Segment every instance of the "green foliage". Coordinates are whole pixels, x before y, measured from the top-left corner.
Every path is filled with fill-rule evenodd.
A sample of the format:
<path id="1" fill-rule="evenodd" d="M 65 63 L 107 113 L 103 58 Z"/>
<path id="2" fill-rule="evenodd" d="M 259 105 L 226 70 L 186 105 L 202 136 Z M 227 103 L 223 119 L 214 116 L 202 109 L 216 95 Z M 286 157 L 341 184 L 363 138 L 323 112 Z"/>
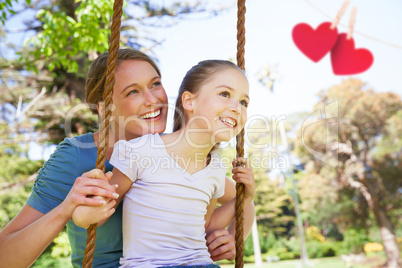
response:
<path id="1" fill-rule="evenodd" d="M 362 231 L 348 230 L 345 235 L 345 241 L 334 241 L 330 240 L 322 241 L 316 238 L 306 242 L 306 247 L 309 258 L 313 259 L 318 258 L 331 257 L 338 256 L 342 254 L 358 253 L 363 252 L 355 249 L 362 249 L 363 245 L 366 243 L 367 239 Z M 260 245 L 262 254 L 268 256 L 277 256 L 282 260 L 287 260 L 300 258 L 301 250 L 300 240 L 293 237 L 287 239 L 283 237 L 276 238 L 271 231 L 269 235 L 259 232 Z M 250 257 L 254 252 L 253 247 L 252 238 L 250 235 L 245 242 L 245 256 Z M 313 230 L 317 230 L 314 227 Z"/>
<path id="2" fill-rule="evenodd" d="M 309 258 L 313 258 L 332 257 L 338 255 L 337 253 L 338 247 L 335 242 L 324 242 L 314 241 L 310 241 L 306 243 L 307 251 Z"/>
<path id="3" fill-rule="evenodd" d="M 259 239 L 260 244 L 261 252 L 264 253 L 268 252 L 270 249 L 274 247 L 277 241 L 275 235 L 273 231 L 269 231 L 265 236 L 264 232 L 260 237 L 260 241 Z"/>
<path id="4" fill-rule="evenodd" d="M 345 250 L 346 250 L 351 253 L 360 253 L 364 252 L 364 244 L 365 244 L 370 241 L 365 230 L 359 229 L 361 230 L 355 229 L 347 229 L 344 235 L 344 239 L 343 243 Z"/>
<path id="5" fill-rule="evenodd" d="M 269 257 L 270 256 L 278 256 L 280 260 L 290 260 L 295 258 L 295 256 L 294 252 L 290 252 L 286 247 L 280 247 L 272 249 L 268 252 Z"/>
<path id="6" fill-rule="evenodd" d="M 259 241 L 261 253 L 266 253 L 270 251 L 271 249 L 276 248 L 277 242 L 276 238 L 273 232 L 269 231 L 268 233 L 264 232 L 262 226 L 258 226 L 259 232 Z M 253 238 L 250 234 L 245 241 L 244 246 L 244 255 L 246 256 L 250 256 L 254 254 L 253 242 Z"/>
<path id="7" fill-rule="evenodd" d="M 10 13 L 14 15 L 17 13 L 13 10 L 13 4 L 18 2 L 18 0 L 3 0 L 0 4 L 0 22 L 4 25 L 7 19 L 7 16 L 11 15 L 8 13 Z M 26 3 L 29 5 L 31 2 L 31 0 L 26 0 Z"/>
<path id="8" fill-rule="evenodd" d="M 267 254 L 269 256 L 277 256 L 282 260 L 287 260 L 296 258 L 300 257 L 300 244 L 298 240 L 293 238 L 289 239 L 286 239 L 282 237 L 277 239 L 273 245 L 268 249 Z"/>
<path id="9" fill-rule="evenodd" d="M 32 180 L 26 181 L 27 178 L 36 172 L 42 165 L 44 161 L 33 161 L 26 158 L 22 158 L 15 155 L 4 155 L 0 157 L 0 162 L 2 163 L 2 167 L 0 170 L 0 230 L 3 229 L 8 222 L 15 217 L 23 206 L 31 191 L 32 184 Z"/>
<path id="10" fill-rule="evenodd" d="M 270 180 L 262 175 L 259 179 L 256 175 L 256 186 L 257 192 L 254 200 L 258 224 L 263 227 L 263 232 L 273 231 L 275 235 L 279 236 L 284 234 L 288 235 L 293 226 L 294 216 L 293 211 L 289 209 L 292 207 L 291 198 L 278 183 Z"/>
<path id="11" fill-rule="evenodd" d="M 0 229 L 2 229 L 16 216 L 23 206 L 29 196 L 32 184 L 28 184 L 24 187 L 18 188 L 19 189 L 14 189 L 7 194 L 2 194 L 0 197 Z"/>
<path id="12" fill-rule="evenodd" d="M 401 153 L 402 143 L 401 132 L 402 134 L 402 109 L 387 119 L 385 127 L 385 131 L 386 135 L 383 135 L 377 147 L 377 150 L 373 154 L 376 159 L 381 159 L 386 156 L 389 155 Z"/>
<path id="13" fill-rule="evenodd" d="M 45 252 L 47 253 L 42 254 L 35 262 L 32 267 L 37 268 L 49 267 L 62 268 L 67 268 L 72 267 L 70 258 L 69 257 L 59 258 L 53 258 L 49 252 Z"/>
<path id="14" fill-rule="evenodd" d="M 113 11 L 113 1 L 95 0 L 81 0 L 74 14 L 75 15 L 67 14 L 65 10 L 56 9 L 54 5 L 52 9 L 40 9 L 36 14 L 36 18 L 43 23 L 43 30 L 28 41 L 36 48 L 31 52 L 35 59 L 44 59 L 48 64 L 49 71 L 53 71 L 56 68 L 64 68 L 69 72 L 76 73 L 78 69 L 77 57 L 83 52 L 89 52 L 93 51 L 102 53 L 106 51 L 109 46 L 108 39 L 110 32 L 110 23 Z M 28 65 L 32 69 L 32 64 Z"/>
<path id="15" fill-rule="evenodd" d="M 306 232 L 306 240 L 311 241 L 325 242 L 325 238 L 321 233 L 318 227 L 314 226 L 310 226 L 306 229 L 305 234 Z"/>
<path id="16" fill-rule="evenodd" d="M 248 257 L 249 256 L 250 256 L 254 254 L 253 241 L 252 235 L 249 235 L 244 242 L 244 256 Z"/>
<path id="17" fill-rule="evenodd" d="M 313 240 L 306 243 L 306 247 L 309 258 L 314 258 L 331 257 L 339 255 L 341 253 L 341 249 L 343 245 L 341 242 L 326 241 L 322 242 L 322 241 Z M 289 259 L 300 258 L 301 251 L 300 240 L 295 238 L 289 239 L 284 239 L 282 238 L 277 240 L 273 247 L 268 251 L 268 255 L 273 256 L 276 254 L 282 260 Z"/>
<path id="18" fill-rule="evenodd" d="M 66 257 L 70 256 L 71 252 L 71 249 L 67 233 L 64 231 L 63 231 L 53 241 L 54 245 L 51 249 L 51 257 L 57 259 L 57 258 Z"/>

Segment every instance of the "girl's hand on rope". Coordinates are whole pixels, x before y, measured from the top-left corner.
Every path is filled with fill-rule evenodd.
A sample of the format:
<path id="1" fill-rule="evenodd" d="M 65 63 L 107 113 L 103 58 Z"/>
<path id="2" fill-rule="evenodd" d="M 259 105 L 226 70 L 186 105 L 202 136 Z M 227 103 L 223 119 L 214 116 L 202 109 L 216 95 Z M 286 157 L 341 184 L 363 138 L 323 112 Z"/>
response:
<path id="1" fill-rule="evenodd" d="M 233 236 L 225 229 L 220 229 L 213 232 L 207 236 L 206 241 L 209 253 L 211 254 L 211 259 L 214 261 L 224 260 L 225 259 L 230 261 L 234 260 L 236 253 L 235 244 L 235 240 Z"/>
<path id="2" fill-rule="evenodd" d="M 256 189 L 253 171 L 247 158 L 241 157 L 237 157 L 232 163 L 233 167 L 232 171 L 233 175 L 232 178 L 237 182 L 235 183 L 240 183 L 244 184 L 245 189 L 244 204 L 246 205 L 252 202 L 254 198 Z M 243 165 L 237 166 L 236 167 L 237 163 L 243 163 Z"/>
<path id="3" fill-rule="evenodd" d="M 63 211 L 65 211 L 67 219 L 71 219 L 74 211 L 76 207 L 80 205 L 97 206 L 106 204 L 106 200 L 98 198 L 93 198 L 93 196 L 98 196 L 106 198 L 117 199 L 116 187 L 109 184 L 108 182 L 110 179 L 112 174 L 109 172 L 105 174 L 99 169 L 94 169 L 85 173 L 81 176 L 77 178 L 73 186 L 63 202 Z"/>

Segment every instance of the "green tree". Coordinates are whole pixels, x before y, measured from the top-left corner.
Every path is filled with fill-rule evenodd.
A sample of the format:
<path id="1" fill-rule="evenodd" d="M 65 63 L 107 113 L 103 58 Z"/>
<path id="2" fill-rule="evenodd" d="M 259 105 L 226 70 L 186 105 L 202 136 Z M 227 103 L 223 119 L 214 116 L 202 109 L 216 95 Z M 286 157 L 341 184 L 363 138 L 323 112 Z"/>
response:
<path id="1" fill-rule="evenodd" d="M 300 131 L 296 146 L 300 157 L 305 164 L 309 174 L 314 174 L 328 179 L 340 189 L 347 188 L 356 189 L 361 196 L 363 196 L 374 216 L 379 228 L 387 258 L 387 266 L 392 267 L 401 267 L 399 251 L 394 230 L 396 221 L 393 211 L 400 209 L 402 177 L 401 170 L 401 150 L 399 138 L 393 138 L 396 134 L 393 128 L 394 124 L 400 124 L 400 112 L 402 105 L 400 97 L 396 94 L 390 92 L 378 93 L 371 89 L 366 89 L 367 85 L 358 79 L 347 79 L 340 84 L 323 91 L 319 95 L 320 100 L 314 108 L 314 115 L 321 111 L 325 119 L 312 122 L 305 121 Z"/>
<path id="2" fill-rule="evenodd" d="M 3 25 L 4 24 L 7 18 L 7 16 L 10 16 L 10 14 L 16 14 L 12 7 L 14 1 L 15 3 L 19 0 L 6 0 L 0 3 L 0 21 Z M 27 0 L 27 4 L 30 4 L 31 0 Z"/>

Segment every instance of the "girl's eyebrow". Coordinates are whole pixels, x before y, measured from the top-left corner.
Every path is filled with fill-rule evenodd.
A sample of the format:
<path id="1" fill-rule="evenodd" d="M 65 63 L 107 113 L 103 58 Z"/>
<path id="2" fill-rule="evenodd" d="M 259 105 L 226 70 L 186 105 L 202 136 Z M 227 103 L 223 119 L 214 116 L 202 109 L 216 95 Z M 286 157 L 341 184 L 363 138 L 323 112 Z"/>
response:
<path id="1" fill-rule="evenodd" d="M 234 89 L 226 85 L 221 85 L 217 87 L 219 88 L 223 87 L 228 89 L 232 91 L 236 91 Z M 248 99 L 250 99 L 248 95 L 246 94 L 242 94 Z"/>
<path id="2" fill-rule="evenodd" d="M 139 84 L 135 82 L 131 84 L 130 84 L 124 88 L 120 94 L 123 94 L 127 89 L 135 86 Z M 151 79 L 150 80 L 150 81 L 154 81 L 155 80 L 160 79 L 160 76 L 156 76 Z"/>

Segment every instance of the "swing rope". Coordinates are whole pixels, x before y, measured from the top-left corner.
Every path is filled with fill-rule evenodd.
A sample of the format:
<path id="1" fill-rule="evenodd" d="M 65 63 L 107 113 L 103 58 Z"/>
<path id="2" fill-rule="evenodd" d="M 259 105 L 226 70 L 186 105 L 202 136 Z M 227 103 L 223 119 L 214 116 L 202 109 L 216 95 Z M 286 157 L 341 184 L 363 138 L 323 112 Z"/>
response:
<path id="1" fill-rule="evenodd" d="M 104 101 L 102 110 L 105 111 L 101 115 L 101 121 L 99 142 L 97 154 L 96 168 L 105 171 L 106 152 L 108 147 L 109 123 L 111 115 L 112 97 L 115 80 L 115 74 L 120 38 L 120 31 L 122 12 L 123 0 L 115 0 L 113 9 L 113 13 L 111 29 L 111 34 L 108 59 L 107 64 L 107 74 L 104 94 L 103 97 Z M 240 183 L 236 183 L 236 203 L 235 207 L 236 227 L 236 234 L 235 238 L 236 242 L 236 268 L 240 268 L 244 266 L 243 260 L 244 252 L 244 233 L 243 229 L 244 221 L 244 185 Z M 237 47 L 237 63 L 240 68 L 245 70 L 244 57 L 245 33 L 245 0 L 238 0 L 238 9 L 237 38 L 238 42 Z M 83 268 L 92 268 L 93 256 L 95 249 L 96 234 L 97 224 L 91 224 L 87 231 L 87 237 L 85 253 L 84 252 Z M 237 157 L 244 157 L 244 129 L 236 136 L 236 153 Z"/>
<path id="2" fill-rule="evenodd" d="M 244 229 L 243 231 L 244 223 L 244 197 L 245 195 L 244 184 L 240 183 L 236 183 L 236 193 L 235 214 L 236 224 L 235 226 L 236 230 L 235 239 L 236 243 L 236 247 L 235 268 L 242 268 L 244 265 L 243 256 L 244 258 Z M 246 9 L 245 4 L 245 0 L 238 0 L 237 6 L 238 10 L 237 15 L 237 65 L 243 70 L 245 70 L 245 61 L 244 57 L 245 51 L 244 49 L 245 45 L 245 15 Z M 244 157 L 244 132 L 245 134 L 244 127 L 236 137 L 236 157 Z"/>
<path id="3" fill-rule="evenodd" d="M 119 50 L 120 34 L 123 0 L 115 0 L 113 9 L 113 13 L 111 29 L 111 34 L 109 50 L 109 54 L 107 62 L 107 67 L 105 89 L 103 96 L 104 103 L 102 103 L 103 107 L 101 117 L 101 121 L 99 142 L 97 154 L 96 168 L 105 172 L 105 168 L 106 152 L 108 147 L 109 127 L 109 123 L 111 115 L 112 98 L 115 79 L 115 75 L 118 51 Z M 84 252 L 83 268 L 91 268 L 95 249 L 96 234 L 97 224 L 92 224 L 87 230 L 87 237 L 85 253 Z"/>

